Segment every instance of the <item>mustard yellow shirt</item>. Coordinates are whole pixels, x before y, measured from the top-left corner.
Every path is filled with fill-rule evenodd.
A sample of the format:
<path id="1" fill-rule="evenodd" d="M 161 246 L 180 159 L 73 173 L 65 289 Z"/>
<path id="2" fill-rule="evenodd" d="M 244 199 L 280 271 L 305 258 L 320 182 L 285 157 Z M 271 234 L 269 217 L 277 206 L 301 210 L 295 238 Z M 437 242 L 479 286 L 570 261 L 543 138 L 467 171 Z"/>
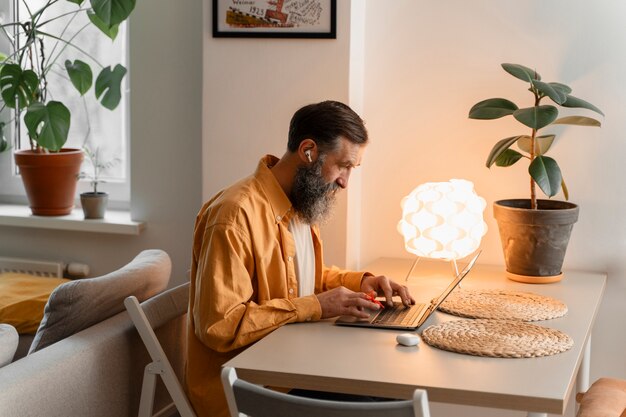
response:
<path id="1" fill-rule="evenodd" d="M 315 295 L 299 297 L 295 263 L 296 250 L 293 237 L 288 228 L 293 211 L 290 201 L 270 170 L 279 159 L 268 154 L 259 163 L 255 173 L 219 193 L 204 205 L 197 216 L 194 232 L 188 323 L 187 364 L 185 378 L 187 393 L 198 417 L 228 416 L 228 411 L 220 379 L 221 365 L 250 345 L 284 324 L 320 320 L 321 308 Z M 328 268 L 323 265 L 322 243 L 317 226 L 312 226 L 312 233 L 315 256 L 315 293 L 342 286 L 359 292 L 363 273 L 345 271 L 335 268 Z"/>

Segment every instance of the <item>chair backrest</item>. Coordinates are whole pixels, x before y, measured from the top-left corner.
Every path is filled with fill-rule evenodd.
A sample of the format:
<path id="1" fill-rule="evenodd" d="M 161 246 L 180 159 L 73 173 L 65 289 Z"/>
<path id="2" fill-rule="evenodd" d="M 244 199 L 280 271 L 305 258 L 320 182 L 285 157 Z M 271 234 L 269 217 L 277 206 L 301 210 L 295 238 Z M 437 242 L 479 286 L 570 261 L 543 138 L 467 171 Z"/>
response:
<path id="1" fill-rule="evenodd" d="M 167 253 L 161 250 L 145 250 L 140 253 L 129 263 L 115 271 L 100 277 L 76 280 L 62 284 L 52 292 L 44 309 L 44 316 L 36 333 L 28 354 L 33 353 L 117 314 L 123 310 L 123 300 L 130 295 L 134 295 L 142 301 L 166 289 L 171 273 L 171 261 Z"/>
<path id="2" fill-rule="evenodd" d="M 306 417 L 377 417 L 381 416 L 390 417 L 430 417 L 427 395 L 426 391 L 419 389 L 415 390 L 412 400 L 396 400 L 376 402 L 349 402 L 324 400 L 300 397 L 271 390 L 242 380 L 238 378 L 234 369 L 230 367 L 223 367 L 221 377 L 229 407 L 231 417 L 238 417 L 243 414 L 253 417 L 289 417 L 293 416 Z"/>
<path id="3" fill-rule="evenodd" d="M 134 325 L 138 332 L 153 362 L 147 365 L 145 369 L 138 417 L 146 417 L 151 416 L 154 403 L 156 376 L 161 377 L 181 417 L 195 417 L 195 414 L 169 360 L 164 351 L 153 329 L 187 313 L 189 297 L 189 282 L 164 292 L 140 304 L 135 296 L 130 296 L 124 300 L 124 304 Z"/>

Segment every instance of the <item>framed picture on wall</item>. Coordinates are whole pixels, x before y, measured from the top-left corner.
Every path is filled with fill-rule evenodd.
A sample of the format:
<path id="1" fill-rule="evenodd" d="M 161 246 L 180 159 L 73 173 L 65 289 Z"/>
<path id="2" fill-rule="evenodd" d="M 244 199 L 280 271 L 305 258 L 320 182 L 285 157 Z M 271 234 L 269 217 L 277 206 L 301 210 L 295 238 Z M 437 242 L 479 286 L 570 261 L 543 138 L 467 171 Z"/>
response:
<path id="1" fill-rule="evenodd" d="M 336 38 L 336 0 L 213 0 L 213 37 L 247 37 L 270 38 Z"/>

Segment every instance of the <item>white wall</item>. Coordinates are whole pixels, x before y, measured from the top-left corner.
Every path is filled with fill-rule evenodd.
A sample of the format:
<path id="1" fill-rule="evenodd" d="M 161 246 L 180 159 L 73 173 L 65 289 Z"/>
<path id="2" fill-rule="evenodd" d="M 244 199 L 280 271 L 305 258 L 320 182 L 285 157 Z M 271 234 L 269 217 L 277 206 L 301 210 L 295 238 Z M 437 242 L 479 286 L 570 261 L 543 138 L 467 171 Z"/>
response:
<path id="1" fill-rule="evenodd" d="M 513 2 L 452 0 L 428 3 L 403 0 L 388 2 L 368 0 L 366 17 L 365 80 L 365 116 L 372 139 L 363 173 L 361 260 L 366 263 L 380 256 L 409 257 L 395 228 L 401 214 L 399 203 L 402 197 L 423 182 L 463 178 L 474 181 L 477 191 L 489 202 L 485 218 L 490 228 L 483 241 L 482 263 L 503 264 L 498 233 L 491 209 L 493 201 L 504 198 L 524 198 L 528 196 L 526 166 L 487 169 L 484 165 L 488 153 L 497 140 L 526 131 L 514 120 L 482 121 L 467 119 L 468 110 L 478 101 L 492 97 L 506 97 L 523 106 L 531 105 L 531 96 L 522 83 L 501 70 L 500 63 L 511 62 L 536 68 L 546 81 L 560 81 L 573 87 L 573 94 L 594 103 L 606 113 L 602 128 L 569 127 L 555 130 L 559 134 L 551 153 L 560 165 L 570 190 L 570 200 L 580 205 L 580 218 L 574 229 L 564 267 L 609 272 L 608 285 L 593 337 L 592 379 L 602 375 L 626 378 L 626 329 L 624 325 L 626 285 L 626 222 L 621 214 L 625 199 L 624 170 L 621 157 L 626 149 L 624 109 L 626 88 L 623 79 L 626 69 L 626 27 L 623 23 L 626 7 L 623 2 L 607 0 L 592 2 L 564 0 Z M 563 114 L 595 115 L 589 111 L 563 111 Z"/>
<path id="2" fill-rule="evenodd" d="M 211 34 L 211 1 L 205 0 L 204 68 L 203 151 L 203 199 L 207 200 L 220 189 L 254 172 L 260 158 L 268 153 L 281 157 L 286 150 L 289 121 L 295 110 L 304 105 L 328 99 L 349 102 L 350 2 L 339 2 L 337 17 L 337 39 L 272 39 L 250 38 L 213 38 Z M 326 261 L 333 264 L 345 264 L 346 252 L 346 196 L 343 192 L 332 222 L 324 227 Z"/>

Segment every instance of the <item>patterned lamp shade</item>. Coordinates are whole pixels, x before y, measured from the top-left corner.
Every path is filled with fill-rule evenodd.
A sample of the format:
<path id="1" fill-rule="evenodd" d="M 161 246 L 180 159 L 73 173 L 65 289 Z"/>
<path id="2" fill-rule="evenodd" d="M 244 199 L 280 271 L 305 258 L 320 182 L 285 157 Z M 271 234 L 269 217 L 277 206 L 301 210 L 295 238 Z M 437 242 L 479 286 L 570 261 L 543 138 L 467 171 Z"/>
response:
<path id="1" fill-rule="evenodd" d="M 406 250 L 418 256 L 423 257 L 451 260 L 461 259 L 478 249 L 482 238 L 487 230 L 487 226 L 483 219 L 483 213 L 486 207 L 486 201 L 475 193 L 473 183 L 467 180 L 453 179 L 447 182 L 426 183 L 419 186 L 401 201 L 401 206 L 403 211 L 401 220 L 398 225 L 398 231 L 403 235 Z"/>

